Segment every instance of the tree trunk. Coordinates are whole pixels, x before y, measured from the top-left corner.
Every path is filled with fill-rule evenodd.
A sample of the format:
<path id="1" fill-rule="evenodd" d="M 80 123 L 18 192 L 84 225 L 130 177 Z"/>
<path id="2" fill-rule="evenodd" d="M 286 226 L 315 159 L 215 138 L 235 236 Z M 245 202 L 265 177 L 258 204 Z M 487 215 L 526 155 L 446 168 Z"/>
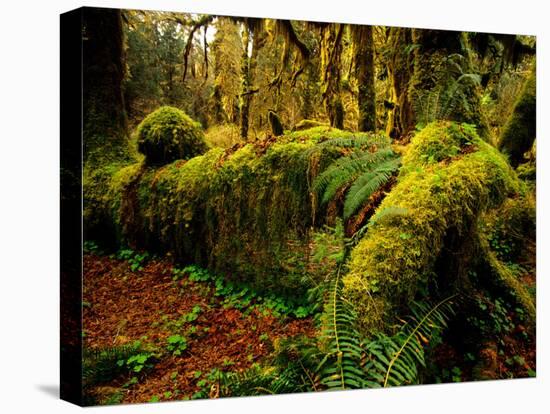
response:
<path id="1" fill-rule="evenodd" d="M 248 137 L 249 119 L 249 112 L 251 100 L 250 93 L 251 78 L 250 67 L 249 47 L 250 41 L 250 30 L 246 24 L 243 31 L 243 44 L 242 67 L 241 71 L 242 77 L 242 81 L 240 103 L 240 135 L 245 141 Z"/>
<path id="2" fill-rule="evenodd" d="M 373 31 L 372 26 L 358 25 L 351 25 L 351 31 L 354 51 L 355 71 L 355 75 L 358 85 L 358 108 L 359 112 L 358 127 L 359 131 L 376 131 L 376 108 L 375 95 L 374 62 Z"/>
<path id="3" fill-rule="evenodd" d="M 388 41 L 390 56 L 387 63 L 388 77 L 390 85 L 389 110 L 386 132 L 392 139 L 399 139 L 411 133 L 414 129 L 415 125 L 411 103 L 408 93 L 408 88 L 413 66 L 412 54 L 407 51 L 407 47 L 412 44 L 411 29 L 403 28 L 391 28 L 389 32 Z"/>
<path id="4" fill-rule="evenodd" d="M 343 128 L 344 110 L 340 95 L 340 79 L 341 75 L 340 71 L 342 48 L 342 39 L 344 26 L 340 24 L 331 24 L 323 27 L 321 31 L 321 67 L 322 95 L 326 110 L 331 126 L 342 129 Z"/>
<path id="5" fill-rule="evenodd" d="M 499 144 L 499 150 L 507 154 L 512 165 L 516 167 L 521 163 L 524 158 L 524 153 L 530 150 L 536 137 L 536 71 L 534 67 L 525 83 L 521 93 L 514 105 L 513 111 L 504 128 Z"/>
<path id="6" fill-rule="evenodd" d="M 243 43 L 244 49 L 242 59 L 242 84 L 240 104 L 240 128 L 241 138 L 248 139 L 249 119 L 249 113 L 254 92 L 254 83 L 258 52 L 263 44 L 263 36 L 261 24 L 255 19 L 247 19 L 243 33 Z M 250 57 L 248 51 L 251 41 L 251 48 Z"/>
<path id="7" fill-rule="evenodd" d="M 127 158 L 127 122 L 121 85 L 124 74 L 123 37 L 121 11 L 114 9 L 92 8 L 85 8 L 83 14 L 83 121 L 84 159 L 100 163 L 103 159 Z"/>
<path id="8" fill-rule="evenodd" d="M 480 107 L 479 77 L 474 73 L 467 44 L 467 38 L 463 32 L 419 29 L 413 29 L 412 34 L 412 43 L 414 47 L 414 72 L 409 84 L 409 99 L 413 104 L 413 120 L 421 126 L 435 120 L 448 120 L 472 124 L 476 126 L 481 137 L 487 140 L 488 134 L 488 126 L 482 118 Z"/>

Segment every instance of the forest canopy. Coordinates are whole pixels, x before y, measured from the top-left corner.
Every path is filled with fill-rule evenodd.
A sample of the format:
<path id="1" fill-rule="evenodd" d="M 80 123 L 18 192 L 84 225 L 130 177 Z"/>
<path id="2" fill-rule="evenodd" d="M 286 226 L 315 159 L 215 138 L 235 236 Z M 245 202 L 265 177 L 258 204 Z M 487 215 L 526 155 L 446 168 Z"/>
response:
<path id="1" fill-rule="evenodd" d="M 358 388 L 535 376 L 536 208 L 536 39 L 528 36 L 149 11 L 85 8 L 83 21 L 84 103 L 84 212 L 85 252 L 84 367 L 85 393 L 90 403 L 132 402 Z"/>

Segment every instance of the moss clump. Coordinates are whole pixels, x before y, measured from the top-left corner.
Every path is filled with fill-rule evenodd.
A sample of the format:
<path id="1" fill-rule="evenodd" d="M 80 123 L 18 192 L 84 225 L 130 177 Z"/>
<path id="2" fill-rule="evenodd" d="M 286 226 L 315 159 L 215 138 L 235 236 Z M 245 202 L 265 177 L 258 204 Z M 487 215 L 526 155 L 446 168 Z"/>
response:
<path id="1" fill-rule="evenodd" d="M 138 150 L 145 155 L 145 162 L 149 165 L 163 165 L 179 159 L 189 159 L 193 157 L 204 153 L 207 149 L 207 145 L 204 138 L 204 134 L 199 123 L 194 121 L 182 111 L 174 107 L 164 106 L 151 113 L 138 125 L 136 133 L 137 137 Z"/>
<path id="2" fill-rule="evenodd" d="M 501 203 L 507 195 L 518 191 L 517 178 L 504 158 L 498 151 L 479 138 L 471 126 L 445 122 L 437 122 L 428 126 L 414 137 L 408 152 L 403 160 L 403 167 L 396 185 L 380 206 L 372 219 L 373 225 L 351 253 L 349 272 L 344 279 L 345 293 L 359 308 L 362 327 L 366 331 L 382 327 L 382 323 L 391 310 L 412 300 L 420 286 L 427 283 L 436 259 L 443 246 L 445 237 L 449 230 L 453 229 L 460 235 L 468 234 L 480 213 Z M 385 214 L 396 210 L 399 214 Z"/>
<path id="3" fill-rule="evenodd" d="M 522 91 L 515 104 L 512 114 L 506 124 L 499 143 L 499 149 L 508 155 L 512 165 L 516 166 L 521 163 L 524 158 L 524 153 L 531 149 L 536 136 L 536 72 L 534 68 L 526 81 Z"/>

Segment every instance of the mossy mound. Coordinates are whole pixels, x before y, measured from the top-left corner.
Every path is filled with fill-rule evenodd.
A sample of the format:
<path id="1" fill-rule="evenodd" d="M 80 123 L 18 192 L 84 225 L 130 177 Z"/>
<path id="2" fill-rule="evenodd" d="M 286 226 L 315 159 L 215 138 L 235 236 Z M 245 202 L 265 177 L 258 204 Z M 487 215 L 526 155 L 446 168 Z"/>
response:
<path id="1" fill-rule="evenodd" d="M 393 310 L 410 302 L 421 287 L 425 286 L 432 274 L 433 266 L 444 244 L 445 237 L 451 229 L 459 235 L 467 235 L 475 224 L 480 213 L 501 203 L 508 195 L 519 191 L 517 178 L 503 156 L 495 149 L 481 139 L 470 125 L 441 121 L 429 125 L 414 137 L 406 155 L 403 159 L 403 166 L 396 185 L 378 208 L 371 220 L 371 226 L 366 235 L 352 251 L 349 266 L 349 272 L 344 279 L 346 295 L 358 306 L 362 327 L 366 331 L 381 328 Z"/>
<path id="2" fill-rule="evenodd" d="M 147 116 L 138 126 L 136 131 L 138 150 L 145 155 L 145 162 L 149 165 L 163 165 L 179 159 L 189 159 L 193 157 L 204 153 L 208 149 L 200 123 L 194 121 L 182 111 L 173 107 L 165 106 L 156 110 Z"/>

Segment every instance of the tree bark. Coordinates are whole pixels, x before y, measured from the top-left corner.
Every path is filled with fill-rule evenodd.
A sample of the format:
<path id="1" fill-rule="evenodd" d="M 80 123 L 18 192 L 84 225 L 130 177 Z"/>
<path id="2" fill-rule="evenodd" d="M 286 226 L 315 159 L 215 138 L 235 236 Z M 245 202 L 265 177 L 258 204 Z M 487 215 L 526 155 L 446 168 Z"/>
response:
<path id="1" fill-rule="evenodd" d="M 344 109 L 340 95 L 340 80 L 341 76 L 340 67 L 341 66 L 342 40 L 344 26 L 340 24 L 331 24 L 324 26 L 321 30 L 321 67 L 322 95 L 325 107 L 331 126 L 339 129 L 343 129 Z"/>
<path id="2" fill-rule="evenodd" d="M 534 67 L 524 85 L 521 93 L 514 105 L 513 111 L 504 128 L 499 144 L 499 149 L 508 155 L 512 166 L 517 167 L 524 159 L 524 153 L 532 148 L 536 135 L 536 71 Z"/>
<path id="3" fill-rule="evenodd" d="M 249 121 L 249 115 L 253 94 L 257 92 L 254 88 L 255 74 L 257 62 L 258 51 L 262 46 L 264 41 L 261 24 L 258 21 L 258 19 L 247 19 L 244 26 L 243 37 L 243 45 L 244 47 L 242 59 L 242 84 L 240 100 L 240 130 L 241 138 L 248 139 Z M 251 42 L 251 47 L 250 56 L 248 50 Z"/>
<path id="4" fill-rule="evenodd" d="M 389 91 L 390 95 L 389 100 L 390 105 L 386 129 L 386 133 L 393 139 L 399 139 L 409 134 L 413 131 L 415 125 L 411 103 L 409 97 L 408 90 L 413 64 L 412 54 L 407 51 L 407 46 L 412 45 L 411 29 L 403 28 L 391 28 L 389 32 L 388 41 L 388 48 L 391 52 L 387 63 L 388 77 L 390 85 Z"/>
<path id="5" fill-rule="evenodd" d="M 97 8 L 85 8 L 83 14 L 83 120 L 84 160 L 100 161 L 104 158 L 123 158 L 127 156 L 127 121 L 121 85 L 125 73 L 123 43 L 122 19 L 120 10 Z"/>
<path id="6" fill-rule="evenodd" d="M 481 114 L 480 103 L 479 81 L 476 81 L 466 37 L 463 32 L 438 30 L 414 29 L 412 33 L 412 41 L 414 46 L 414 67 L 413 76 L 409 84 L 409 99 L 413 103 L 413 120 L 417 123 L 423 124 L 436 120 L 448 120 L 472 124 L 476 126 L 481 137 L 487 139 L 489 133 L 488 127 Z"/>
<path id="7" fill-rule="evenodd" d="M 358 85 L 358 108 L 359 112 L 358 127 L 358 131 L 376 131 L 376 113 L 375 90 L 374 67 L 374 59 L 373 30 L 372 26 L 358 25 L 351 25 L 351 31 L 354 51 L 355 75 Z"/>

